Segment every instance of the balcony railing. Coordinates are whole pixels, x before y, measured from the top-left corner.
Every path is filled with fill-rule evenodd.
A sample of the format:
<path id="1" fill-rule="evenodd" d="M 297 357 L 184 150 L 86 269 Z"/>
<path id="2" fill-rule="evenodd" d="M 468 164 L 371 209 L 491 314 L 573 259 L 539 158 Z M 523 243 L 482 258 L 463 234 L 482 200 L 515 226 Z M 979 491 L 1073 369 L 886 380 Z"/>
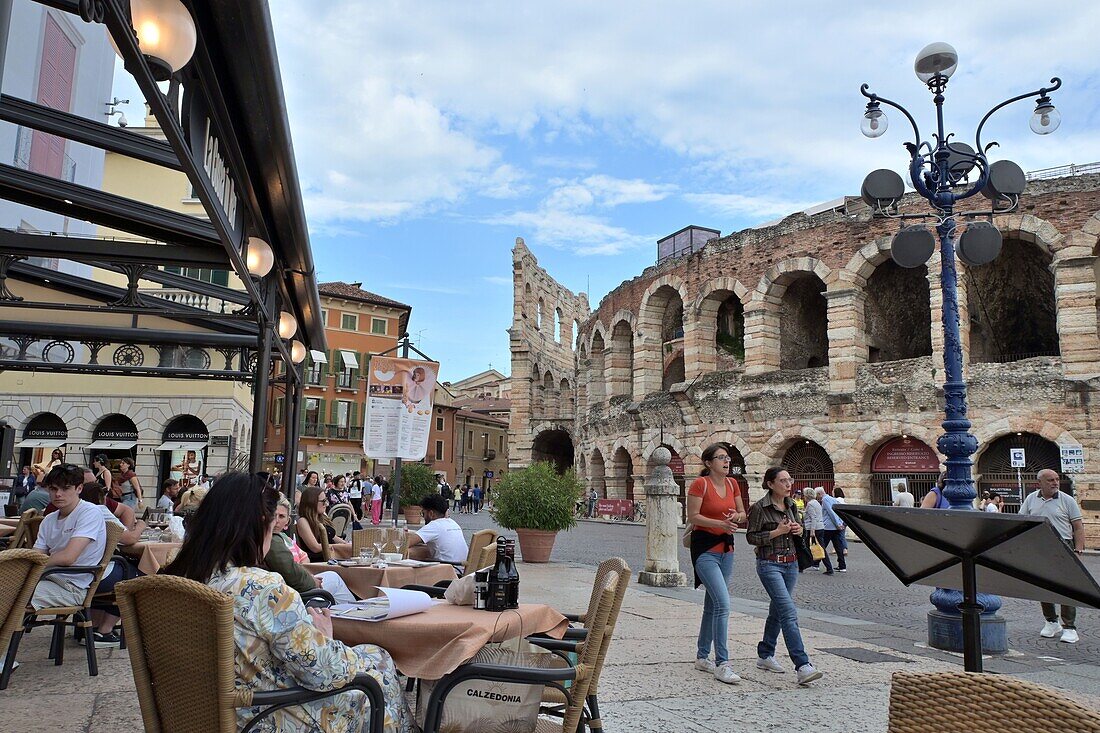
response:
<path id="1" fill-rule="evenodd" d="M 363 436 L 363 427 L 333 424 L 316 423 L 307 421 L 302 430 L 302 436 L 307 437 L 361 441 Z"/>
<path id="2" fill-rule="evenodd" d="M 337 374 L 337 387 L 347 389 L 353 389 L 357 387 L 358 379 L 354 377 L 350 371 L 342 371 Z"/>
<path id="3" fill-rule="evenodd" d="M 304 374 L 305 382 L 311 385 L 319 385 L 321 382 L 321 365 L 313 365 L 305 370 Z"/>
<path id="4" fill-rule="evenodd" d="M 180 305 L 212 312 L 224 314 L 234 307 L 231 303 L 222 299 L 189 291 L 184 289 L 155 287 L 151 288 L 138 288 L 138 294 L 158 298 Z"/>

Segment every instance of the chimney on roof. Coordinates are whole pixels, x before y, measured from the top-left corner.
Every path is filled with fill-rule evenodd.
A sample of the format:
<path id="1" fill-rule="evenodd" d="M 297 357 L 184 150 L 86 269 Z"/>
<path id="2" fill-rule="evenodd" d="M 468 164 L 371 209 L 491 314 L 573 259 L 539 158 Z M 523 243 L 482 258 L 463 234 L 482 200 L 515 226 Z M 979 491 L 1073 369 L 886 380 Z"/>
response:
<path id="1" fill-rule="evenodd" d="M 362 287 L 362 282 L 360 281 L 361 282 L 356 282 L 350 283 L 351 286 L 357 288 L 361 289 Z"/>

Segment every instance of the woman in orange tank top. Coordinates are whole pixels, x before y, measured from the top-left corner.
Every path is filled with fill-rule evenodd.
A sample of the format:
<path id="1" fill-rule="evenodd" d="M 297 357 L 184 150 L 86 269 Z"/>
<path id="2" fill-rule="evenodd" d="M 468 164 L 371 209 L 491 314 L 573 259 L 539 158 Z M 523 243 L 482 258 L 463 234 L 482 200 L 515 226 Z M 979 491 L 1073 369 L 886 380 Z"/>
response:
<path id="1" fill-rule="evenodd" d="M 704 585 L 706 593 L 698 640 L 695 668 L 713 674 L 720 682 L 733 683 L 741 681 L 729 660 L 727 645 L 730 602 L 728 589 L 734 566 L 734 532 L 746 516 L 739 488 L 729 474 L 731 448 L 726 442 L 709 445 L 702 453 L 704 467 L 702 475 L 691 484 L 686 497 L 687 520 L 692 526 L 690 547 L 696 587 Z M 715 661 L 708 659 L 713 646 Z"/>

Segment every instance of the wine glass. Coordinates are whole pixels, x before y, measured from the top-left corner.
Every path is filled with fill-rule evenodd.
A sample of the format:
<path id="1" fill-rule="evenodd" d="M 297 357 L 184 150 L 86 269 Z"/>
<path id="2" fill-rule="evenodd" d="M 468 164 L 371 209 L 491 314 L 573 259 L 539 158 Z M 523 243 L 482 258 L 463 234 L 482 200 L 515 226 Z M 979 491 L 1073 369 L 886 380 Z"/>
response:
<path id="1" fill-rule="evenodd" d="M 383 559 L 383 552 L 382 548 L 383 546 L 383 541 L 376 541 L 372 543 L 376 554 L 377 561 L 381 566 Z"/>

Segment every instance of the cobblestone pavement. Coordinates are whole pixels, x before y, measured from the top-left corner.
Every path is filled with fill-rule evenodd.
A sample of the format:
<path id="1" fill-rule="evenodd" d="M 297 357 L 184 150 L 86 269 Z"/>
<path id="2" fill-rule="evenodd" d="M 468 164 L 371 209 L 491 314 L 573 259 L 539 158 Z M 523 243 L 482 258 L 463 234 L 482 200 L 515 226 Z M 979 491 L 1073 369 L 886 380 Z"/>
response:
<path id="1" fill-rule="evenodd" d="M 814 615 L 835 633 L 839 627 L 851 638 L 875 640 L 878 644 L 893 636 L 897 647 L 912 649 L 914 644 L 923 644 L 926 638 L 926 614 L 932 607 L 927 599 L 932 589 L 921 585 L 906 588 L 861 543 L 850 542 L 847 573 L 831 576 L 809 571 L 800 576 L 797 593 L 800 611 Z M 1007 619 L 1011 656 L 1017 666 L 1023 658 L 1040 667 L 1066 663 L 1100 665 L 1100 610 L 1079 608 L 1077 623 L 1082 640 L 1074 646 L 1038 636 L 1043 620 L 1037 602 L 1006 598 L 1000 614 Z M 616 522 L 580 522 L 574 530 L 558 535 L 552 560 L 589 566 L 608 556 L 622 556 L 635 571 L 644 564 L 645 526 Z M 757 579 L 749 544 L 738 536 L 734 577 L 731 586 L 735 610 L 754 615 L 766 615 L 767 597 Z M 457 522 L 469 530 L 495 526 L 485 510 L 477 515 L 456 515 Z M 1095 577 L 1100 577 L 1100 555 L 1084 555 L 1083 562 Z M 702 602 L 702 591 L 678 590 L 666 592 L 675 597 Z M 687 549 L 680 548 L 680 569 L 690 574 L 690 558 Z"/>

